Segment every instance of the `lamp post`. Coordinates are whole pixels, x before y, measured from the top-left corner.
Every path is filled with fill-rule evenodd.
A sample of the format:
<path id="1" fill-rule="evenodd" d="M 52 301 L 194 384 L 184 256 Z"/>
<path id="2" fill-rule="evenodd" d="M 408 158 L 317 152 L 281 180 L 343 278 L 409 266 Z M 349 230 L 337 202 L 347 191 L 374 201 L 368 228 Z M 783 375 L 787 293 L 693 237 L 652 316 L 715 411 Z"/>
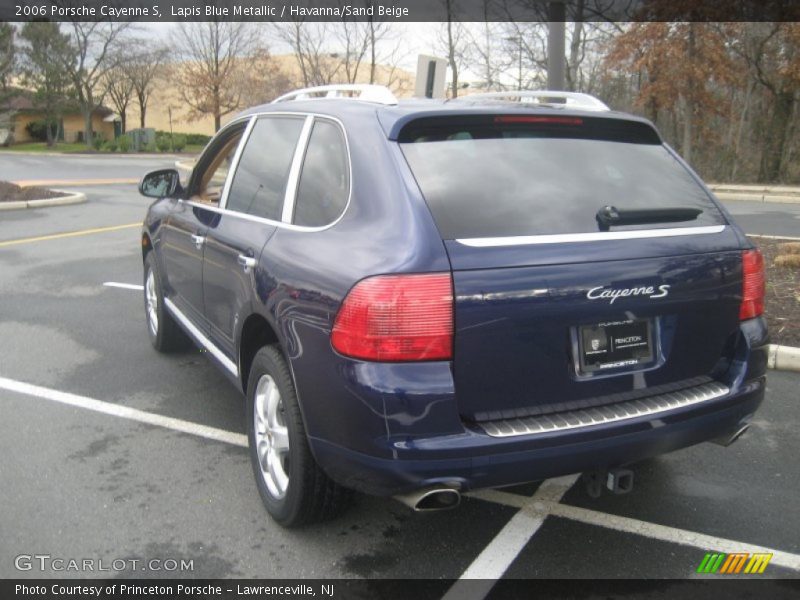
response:
<path id="1" fill-rule="evenodd" d="M 521 91 L 523 88 L 523 58 L 522 35 L 517 35 L 519 36 L 507 37 L 505 41 L 516 43 L 518 51 L 518 91 Z"/>
<path id="2" fill-rule="evenodd" d="M 548 90 L 565 90 L 565 31 L 566 9 L 564 1 L 551 1 L 548 6 Z"/>

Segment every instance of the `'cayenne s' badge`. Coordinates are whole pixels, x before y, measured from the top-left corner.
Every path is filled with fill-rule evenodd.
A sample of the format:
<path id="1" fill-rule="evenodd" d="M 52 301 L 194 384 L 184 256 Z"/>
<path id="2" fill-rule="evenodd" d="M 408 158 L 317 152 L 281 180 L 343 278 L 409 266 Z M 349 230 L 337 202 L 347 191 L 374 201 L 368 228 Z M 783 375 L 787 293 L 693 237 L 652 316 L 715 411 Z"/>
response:
<path id="1" fill-rule="evenodd" d="M 652 299 L 661 298 L 667 296 L 669 292 L 670 285 L 663 284 L 657 287 L 651 286 L 645 286 L 630 288 L 621 288 L 617 289 L 600 286 L 591 289 L 587 292 L 586 297 L 591 300 L 602 299 L 608 299 L 610 304 L 613 304 L 616 299 L 620 297 L 637 296 L 646 296 Z"/>

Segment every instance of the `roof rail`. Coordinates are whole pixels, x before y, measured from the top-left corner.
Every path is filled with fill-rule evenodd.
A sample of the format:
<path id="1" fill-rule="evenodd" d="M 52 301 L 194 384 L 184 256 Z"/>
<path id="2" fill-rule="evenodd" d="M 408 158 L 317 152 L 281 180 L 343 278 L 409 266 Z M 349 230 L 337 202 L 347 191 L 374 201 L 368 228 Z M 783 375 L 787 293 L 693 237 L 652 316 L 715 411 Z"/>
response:
<path id="1" fill-rule="evenodd" d="M 453 101 L 461 101 L 468 102 L 474 100 L 500 100 L 515 101 L 521 103 L 529 103 L 553 107 L 572 108 L 589 111 L 609 111 L 610 109 L 607 105 L 598 99 L 588 94 L 562 91 L 541 90 L 529 91 L 509 91 L 478 93 L 458 97 Z"/>
<path id="2" fill-rule="evenodd" d="M 277 103 L 289 101 L 322 98 L 348 98 L 357 99 L 362 101 L 388 105 L 398 105 L 398 100 L 390 90 L 384 86 L 369 84 L 334 84 L 321 86 L 305 88 L 293 91 L 276 98 L 272 103 Z"/>

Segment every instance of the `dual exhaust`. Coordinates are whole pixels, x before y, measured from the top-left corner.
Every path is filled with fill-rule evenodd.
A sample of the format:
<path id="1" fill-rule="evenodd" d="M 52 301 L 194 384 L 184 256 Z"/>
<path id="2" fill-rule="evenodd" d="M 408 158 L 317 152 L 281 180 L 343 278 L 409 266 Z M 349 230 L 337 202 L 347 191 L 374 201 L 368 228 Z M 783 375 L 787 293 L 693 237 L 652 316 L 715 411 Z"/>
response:
<path id="1" fill-rule="evenodd" d="M 440 487 L 430 487 L 394 497 L 417 512 L 430 512 L 456 508 L 460 504 L 461 494 L 456 488 Z M 634 478 L 632 470 L 617 468 L 584 473 L 583 478 L 588 494 L 592 497 L 596 498 L 600 496 L 604 488 L 615 494 L 626 494 L 632 490 Z M 743 435 L 750 427 L 746 423 L 731 432 L 709 441 L 726 447 L 731 445 Z"/>

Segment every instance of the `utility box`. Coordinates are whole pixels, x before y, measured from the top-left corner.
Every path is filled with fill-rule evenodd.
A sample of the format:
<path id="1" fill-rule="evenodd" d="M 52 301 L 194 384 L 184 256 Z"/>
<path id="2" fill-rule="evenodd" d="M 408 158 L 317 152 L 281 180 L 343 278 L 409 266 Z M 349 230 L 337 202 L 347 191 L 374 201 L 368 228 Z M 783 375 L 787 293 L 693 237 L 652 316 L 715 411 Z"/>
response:
<path id="1" fill-rule="evenodd" d="M 424 55 L 419 55 L 417 68 L 415 90 L 415 97 L 440 98 L 445 98 L 447 59 Z"/>
<path id="2" fill-rule="evenodd" d="M 156 138 L 155 128 L 139 128 L 128 131 L 127 135 L 131 138 L 131 149 L 138 152 L 147 147 L 155 144 Z"/>

